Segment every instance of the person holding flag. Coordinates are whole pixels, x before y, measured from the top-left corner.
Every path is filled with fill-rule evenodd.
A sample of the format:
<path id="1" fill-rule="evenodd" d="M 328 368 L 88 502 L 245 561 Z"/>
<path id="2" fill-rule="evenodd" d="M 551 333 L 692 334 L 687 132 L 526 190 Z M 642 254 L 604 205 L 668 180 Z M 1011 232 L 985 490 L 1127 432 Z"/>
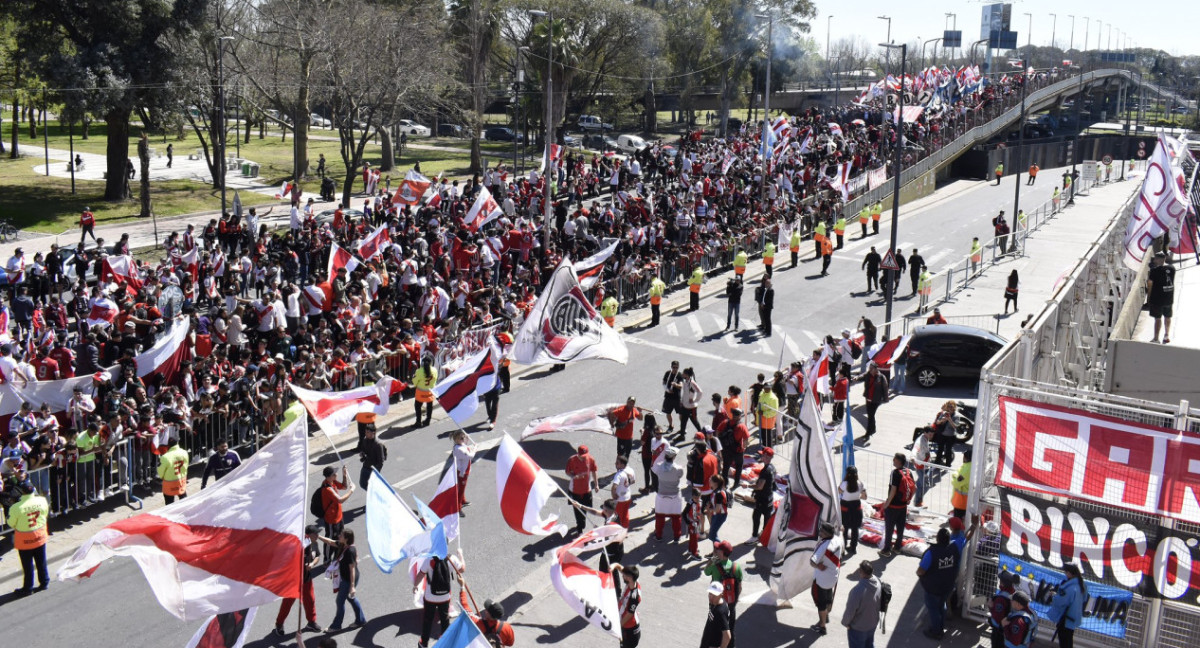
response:
<path id="1" fill-rule="evenodd" d="M 302 574 L 301 601 L 308 623 L 301 630 L 308 632 L 323 632 L 321 626 L 317 624 L 316 619 L 315 597 L 312 573 L 321 563 L 321 557 L 318 545 L 320 534 L 320 528 L 315 523 L 305 526 L 304 562 L 301 566 Z M 297 599 L 284 597 L 281 601 L 275 624 L 274 633 L 282 638 L 287 636 L 283 626 Z"/>
<path id="2" fill-rule="evenodd" d="M 462 583 L 462 575 L 465 571 L 465 562 L 457 555 L 440 556 L 431 554 L 422 558 L 417 569 L 417 580 L 412 587 L 415 595 L 424 580 L 422 629 L 418 644 L 419 648 L 426 648 L 432 631 L 432 626 L 436 616 L 443 635 L 449 630 L 449 602 L 451 598 L 451 586 L 454 579 Z"/>
<path id="3" fill-rule="evenodd" d="M 456 472 L 457 497 L 460 511 L 458 516 L 465 517 L 465 513 L 461 509 L 469 504 L 465 497 L 465 491 L 476 449 L 466 432 L 460 429 L 452 433 L 453 446 L 451 454 L 451 459 L 453 463 L 453 468 Z"/>
<path id="4" fill-rule="evenodd" d="M 773 498 L 775 490 L 776 470 L 772 463 L 775 453 L 771 447 L 763 447 L 759 453 L 759 460 L 763 465 L 752 489 L 754 502 L 754 506 L 752 514 L 752 533 L 745 543 L 748 546 L 752 546 L 760 541 L 760 523 L 764 524 L 769 530 L 770 524 L 769 520 L 774 513 L 774 505 Z"/>

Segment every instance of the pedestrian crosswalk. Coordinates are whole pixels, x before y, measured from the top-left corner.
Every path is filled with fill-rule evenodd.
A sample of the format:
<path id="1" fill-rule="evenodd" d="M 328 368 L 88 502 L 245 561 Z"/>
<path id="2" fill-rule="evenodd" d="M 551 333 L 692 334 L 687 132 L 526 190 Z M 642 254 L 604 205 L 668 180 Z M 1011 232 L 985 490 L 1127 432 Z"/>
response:
<path id="1" fill-rule="evenodd" d="M 774 325 L 772 337 L 764 337 L 757 329 L 758 320 L 752 309 L 748 318 L 744 309 L 738 330 L 724 331 L 726 322 L 725 313 L 700 311 L 684 314 L 664 323 L 660 329 L 647 331 L 625 338 L 635 343 L 712 359 L 725 359 L 745 365 L 753 364 L 759 370 L 774 370 L 782 359 L 784 364 L 808 356 L 821 340 L 821 335 L 815 331 Z"/>

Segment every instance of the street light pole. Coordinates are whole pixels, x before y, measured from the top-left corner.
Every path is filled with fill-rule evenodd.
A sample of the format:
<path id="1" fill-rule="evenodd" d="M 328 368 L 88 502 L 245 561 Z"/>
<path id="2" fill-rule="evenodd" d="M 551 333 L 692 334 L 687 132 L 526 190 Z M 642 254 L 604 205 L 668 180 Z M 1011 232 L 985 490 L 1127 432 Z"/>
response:
<path id="1" fill-rule="evenodd" d="M 227 206 L 226 174 L 227 166 L 225 158 L 227 143 L 226 110 L 225 103 L 226 95 L 224 82 L 223 59 L 226 41 L 233 41 L 233 36 L 218 37 L 218 89 L 219 93 L 218 122 L 219 129 L 217 139 L 219 143 L 218 170 L 221 192 L 221 211 L 223 216 L 226 212 Z"/>
<path id="2" fill-rule="evenodd" d="M 1029 80 L 1029 70 L 1032 66 L 1028 66 L 1022 71 L 1021 102 L 1020 118 L 1018 124 L 1019 132 L 1017 153 L 1015 163 L 1015 188 L 1013 212 L 1013 219 L 1017 218 L 1020 210 L 1020 206 L 1021 171 L 1024 164 L 1025 151 L 1023 147 L 1024 139 L 1026 112 L 1026 99 Z"/>
<path id="3" fill-rule="evenodd" d="M 896 137 L 894 161 L 894 172 L 892 216 L 889 254 L 894 255 L 897 246 L 902 167 L 903 162 L 904 136 L 903 118 L 904 108 L 904 94 L 902 90 L 897 95 L 897 117 L 895 124 L 897 137 Z M 885 335 L 890 336 L 890 323 L 892 318 L 894 290 L 885 290 L 885 297 L 886 308 L 885 313 Z M 896 48 L 901 49 L 902 55 L 900 74 L 900 79 L 904 78 L 906 64 L 907 44 L 893 45 L 889 42 L 881 45 L 889 50 Z"/>
<path id="4" fill-rule="evenodd" d="M 1028 52 L 1025 61 L 1023 62 L 1024 68 L 1032 67 L 1033 63 L 1032 36 L 1032 13 L 1028 12 L 1024 12 L 1028 19 L 1027 48 Z"/>
<path id="5" fill-rule="evenodd" d="M 919 68 L 918 73 L 922 72 L 925 68 L 924 63 L 924 55 L 925 49 L 929 43 L 934 42 L 938 42 L 944 40 L 941 38 L 934 38 L 926 41 L 922 44 L 921 57 L 921 63 Z M 935 58 L 934 63 L 936 66 L 936 45 L 934 50 Z"/>
<path id="6" fill-rule="evenodd" d="M 1087 50 L 1090 31 L 1090 17 L 1084 16 L 1085 20 L 1085 35 L 1083 41 L 1083 45 L 1082 52 L 1086 52 Z"/>
<path id="7" fill-rule="evenodd" d="M 1052 36 L 1051 40 L 1050 45 L 1051 50 L 1055 49 L 1056 45 L 1055 41 L 1056 33 L 1056 27 L 1057 17 L 1056 13 L 1051 13 L 1048 15 L 1052 16 Z"/>
<path id="8" fill-rule="evenodd" d="M 552 200 L 553 196 L 552 179 L 554 168 L 550 163 L 549 156 L 550 148 L 555 139 L 553 117 L 553 58 L 554 54 L 553 39 L 553 17 L 552 12 L 536 10 L 531 10 L 529 15 L 547 18 L 547 62 L 546 97 L 545 149 L 547 158 L 546 173 L 543 177 L 544 189 L 543 221 L 544 239 L 544 253 L 549 254 L 553 226 L 552 215 Z"/>
<path id="9" fill-rule="evenodd" d="M 827 39 L 826 56 L 826 60 L 827 66 L 830 59 L 830 45 L 831 25 L 831 21 L 834 15 L 829 15 L 827 18 Z"/>
<path id="10" fill-rule="evenodd" d="M 769 174 L 768 156 L 773 152 L 767 149 L 768 143 L 765 134 L 770 127 L 770 120 L 771 70 L 773 43 L 773 15 L 756 15 L 757 18 L 768 20 L 767 62 L 765 76 L 765 83 L 763 109 L 763 126 L 762 137 L 763 155 L 760 188 L 760 201 L 764 206 L 765 212 L 766 190 Z"/>
<path id="11" fill-rule="evenodd" d="M 891 16 L 882 15 L 877 17 L 878 19 L 887 21 L 887 36 L 886 41 L 889 45 L 891 42 L 890 34 L 891 22 Z M 886 52 L 884 77 L 886 77 L 888 68 L 890 68 L 890 48 L 885 48 Z"/>
<path id="12" fill-rule="evenodd" d="M 956 13 L 948 12 L 945 14 L 945 18 L 953 20 L 953 25 L 951 29 L 956 31 Z M 949 48 L 952 50 L 951 54 L 949 58 L 952 62 L 953 56 L 953 48 Z M 945 49 L 947 49 L 943 41 L 943 54 L 945 54 Z M 945 21 L 944 23 L 944 30 L 945 28 Z"/>

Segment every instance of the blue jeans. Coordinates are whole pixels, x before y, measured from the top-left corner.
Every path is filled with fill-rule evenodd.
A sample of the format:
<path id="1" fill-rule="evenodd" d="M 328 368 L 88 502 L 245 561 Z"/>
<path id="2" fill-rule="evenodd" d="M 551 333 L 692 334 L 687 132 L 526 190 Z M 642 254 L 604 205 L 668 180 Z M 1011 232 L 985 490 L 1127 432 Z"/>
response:
<path id="1" fill-rule="evenodd" d="M 850 648 L 874 648 L 874 631 L 859 631 L 852 628 L 847 628 L 847 637 Z"/>
<path id="2" fill-rule="evenodd" d="M 727 320 L 726 329 L 740 327 L 740 302 L 729 301 L 727 304 Z"/>
<path id="3" fill-rule="evenodd" d="M 349 598 L 350 583 L 347 579 L 340 582 L 336 598 L 337 612 L 331 625 L 331 628 L 341 628 L 345 609 L 345 605 L 348 600 L 355 613 L 355 622 L 359 624 L 365 624 L 366 618 L 360 603 L 357 598 Z"/>
<path id="4" fill-rule="evenodd" d="M 927 485 L 927 469 L 923 467 L 919 467 L 912 469 L 915 475 L 916 489 L 914 496 L 914 502 L 916 506 L 923 506 L 923 497 L 926 491 Z"/>
<path id="5" fill-rule="evenodd" d="M 897 364 L 892 367 L 893 376 L 892 377 L 892 391 L 898 394 L 903 393 L 906 386 L 907 368 L 906 364 Z"/>
<path id="6" fill-rule="evenodd" d="M 933 594 L 925 590 L 924 595 L 924 603 L 930 619 L 930 631 L 937 634 L 944 633 L 945 611 L 946 607 L 947 595 Z"/>
<path id="7" fill-rule="evenodd" d="M 720 528 L 725 523 L 728 513 L 723 513 L 721 514 L 714 514 L 711 519 L 709 534 L 709 540 L 715 542 L 719 541 L 718 533 Z"/>

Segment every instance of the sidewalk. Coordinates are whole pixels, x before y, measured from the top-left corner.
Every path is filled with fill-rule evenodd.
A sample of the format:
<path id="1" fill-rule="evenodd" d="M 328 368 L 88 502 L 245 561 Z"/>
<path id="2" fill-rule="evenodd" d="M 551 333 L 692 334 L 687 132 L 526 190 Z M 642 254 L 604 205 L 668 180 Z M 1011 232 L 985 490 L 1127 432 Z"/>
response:
<path id="1" fill-rule="evenodd" d="M 212 174 L 199 147 L 175 147 L 171 169 L 167 167 L 165 145 L 151 145 L 150 176 L 151 182 L 171 180 L 188 180 L 210 185 Z M 83 159 L 84 167 L 75 172 L 75 178 L 79 180 L 102 181 L 107 170 L 107 160 L 106 155 L 76 151 L 76 155 Z M 273 197 L 276 189 L 257 178 L 251 178 L 241 175 L 240 164 L 237 170 L 231 168 L 227 170 L 226 179 L 229 190 L 253 191 Z M 50 165 L 50 175 L 55 177 L 70 178 L 71 173 L 66 163 L 72 158 L 69 150 L 49 148 Z M 36 174 L 45 174 L 47 166 L 43 163 L 32 167 Z M 135 167 L 140 175 L 140 164 L 136 160 L 136 150 L 131 148 Z M 189 159 L 189 155 L 198 155 L 198 159 Z M 31 159 L 45 159 L 40 155 L 36 155 Z M 132 182 L 141 180 L 140 176 Z"/>

